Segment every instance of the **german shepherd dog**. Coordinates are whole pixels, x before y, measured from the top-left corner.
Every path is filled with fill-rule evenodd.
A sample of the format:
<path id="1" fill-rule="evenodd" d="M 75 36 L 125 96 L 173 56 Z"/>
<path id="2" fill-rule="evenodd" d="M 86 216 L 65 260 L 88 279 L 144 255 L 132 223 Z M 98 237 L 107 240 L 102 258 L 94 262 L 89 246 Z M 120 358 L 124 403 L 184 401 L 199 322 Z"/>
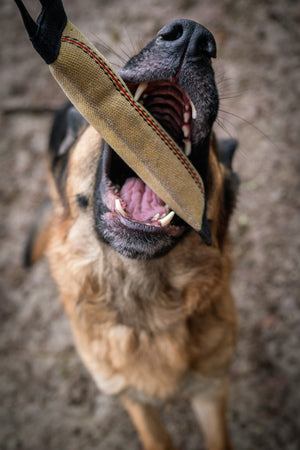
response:
<path id="1" fill-rule="evenodd" d="M 237 188 L 237 176 L 232 170 L 231 163 L 236 144 L 233 140 L 218 142 L 212 131 L 218 108 L 218 95 L 210 59 L 216 56 L 216 46 L 212 34 L 202 26 L 187 20 L 177 20 L 164 27 L 152 41 L 126 63 L 120 74 L 131 90 L 184 150 L 202 177 L 205 187 L 206 211 L 212 242 L 209 246 L 179 217 L 171 215 L 168 207 L 120 158 L 74 108 L 70 103 L 57 114 L 51 134 L 49 155 L 51 206 L 35 227 L 27 248 L 27 263 L 32 264 L 45 251 L 67 313 L 70 319 L 77 348 L 82 359 L 100 389 L 105 393 L 119 397 L 134 422 L 145 450 L 168 450 L 176 448 L 158 418 L 155 405 L 174 397 L 188 398 L 202 427 L 207 449 L 212 450 L 232 449 L 226 425 L 226 407 L 228 391 L 228 370 L 235 347 L 237 330 L 236 315 L 230 288 L 231 263 L 228 230 L 229 218 L 234 208 Z"/>

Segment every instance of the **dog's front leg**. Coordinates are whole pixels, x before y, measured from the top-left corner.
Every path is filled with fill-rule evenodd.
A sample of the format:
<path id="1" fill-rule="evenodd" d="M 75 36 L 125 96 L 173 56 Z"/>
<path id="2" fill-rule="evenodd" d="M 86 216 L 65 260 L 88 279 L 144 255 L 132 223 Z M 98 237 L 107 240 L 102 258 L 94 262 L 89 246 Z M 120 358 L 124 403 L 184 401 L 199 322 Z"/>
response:
<path id="1" fill-rule="evenodd" d="M 136 402 L 126 396 L 121 397 L 122 402 L 129 414 L 139 434 L 145 450 L 176 450 L 172 443 L 171 439 L 161 422 L 157 411 L 152 405 Z"/>
<path id="2" fill-rule="evenodd" d="M 232 444 L 231 444 L 228 431 L 226 415 L 227 409 L 228 385 L 228 381 L 226 378 L 217 389 L 210 393 L 204 393 L 202 392 L 194 396 L 191 402 L 199 423 L 203 431 L 207 450 L 233 450 Z"/>

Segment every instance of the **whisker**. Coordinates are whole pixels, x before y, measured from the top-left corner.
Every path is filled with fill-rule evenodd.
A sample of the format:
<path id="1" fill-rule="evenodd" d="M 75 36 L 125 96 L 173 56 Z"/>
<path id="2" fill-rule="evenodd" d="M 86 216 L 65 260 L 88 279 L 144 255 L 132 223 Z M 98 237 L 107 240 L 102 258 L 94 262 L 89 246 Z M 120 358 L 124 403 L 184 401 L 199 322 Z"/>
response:
<path id="1" fill-rule="evenodd" d="M 237 81 L 233 78 L 229 77 L 225 77 L 225 73 L 223 73 L 221 79 L 218 79 L 218 74 L 215 75 L 216 84 L 219 86 L 224 84 L 227 83 L 229 83 L 227 84 L 235 82 Z"/>
<path id="2" fill-rule="evenodd" d="M 220 120 L 220 119 L 217 118 L 216 121 L 217 126 L 219 126 L 230 138 L 234 138 L 234 137 L 227 128 Z"/>
<path id="3" fill-rule="evenodd" d="M 230 92 L 225 94 L 226 95 L 220 95 L 219 98 L 221 101 L 224 100 L 236 98 L 240 97 L 240 96 L 246 92 L 248 91 L 246 90 L 243 90 L 239 91 L 231 93 Z"/>
<path id="4" fill-rule="evenodd" d="M 264 132 L 257 126 L 253 123 L 246 119 L 238 115 L 228 111 L 220 109 L 219 111 L 223 113 L 227 114 L 233 117 L 250 126 L 254 129 L 271 143 L 279 150 L 280 150 L 280 147 Z"/>
<path id="5" fill-rule="evenodd" d="M 128 39 L 131 46 L 132 52 L 132 54 L 137 54 L 140 50 L 139 46 L 134 42 L 130 33 L 128 27 L 124 27 L 124 32 L 127 36 Z"/>
<path id="6" fill-rule="evenodd" d="M 128 54 L 128 52 L 122 47 L 120 47 L 120 51 L 126 56 L 126 61 L 131 58 L 132 55 Z"/>
<path id="7" fill-rule="evenodd" d="M 94 36 L 95 40 L 97 43 L 97 45 L 102 52 L 107 54 L 111 54 L 118 58 L 119 62 L 120 61 L 119 65 L 122 66 L 125 64 L 126 60 L 123 55 L 122 55 L 110 45 L 97 35 L 98 34 L 93 33 L 92 35 Z"/>
<path id="8" fill-rule="evenodd" d="M 223 112 L 223 111 L 219 109 L 219 111 L 218 118 L 222 118 L 221 119 L 229 124 L 237 131 L 236 126 L 228 117 L 221 116 L 223 115 L 219 114 Z"/>

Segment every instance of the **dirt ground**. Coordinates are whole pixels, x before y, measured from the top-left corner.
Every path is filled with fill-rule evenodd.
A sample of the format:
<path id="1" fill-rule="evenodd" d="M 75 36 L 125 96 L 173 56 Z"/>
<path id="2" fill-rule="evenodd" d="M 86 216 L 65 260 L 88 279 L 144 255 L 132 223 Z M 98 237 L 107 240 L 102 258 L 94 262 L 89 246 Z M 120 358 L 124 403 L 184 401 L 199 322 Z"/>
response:
<path id="1" fill-rule="evenodd" d="M 240 450 L 295 450 L 300 448 L 299 431 L 300 382 L 299 357 L 300 190 L 299 185 L 300 154 L 299 145 L 300 10 L 298 1 L 220 0 L 84 0 L 64 0 L 69 17 L 107 56 L 117 67 L 152 37 L 165 24 L 178 17 L 191 18 L 205 25 L 214 33 L 218 46 L 218 57 L 214 65 L 221 98 L 218 134 L 236 136 L 241 143 L 234 165 L 242 180 L 238 205 L 232 224 L 232 240 L 236 267 L 232 282 L 240 323 L 240 340 L 231 375 L 232 381 L 229 418 L 234 445 Z M 47 67 L 31 48 L 13 0 L 0 0 L 1 57 L 0 190 L 1 194 L 0 311 L 1 332 L 0 345 L 1 364 L 0 379 L 0 450 L 101 450 L 140 449 L 141 445 L 127 415 L 118 402 L 99 393 L 75 352 L 69 327 L 44 259 L 27 272 L 22 266 L 22 251 L 37 208 L 46 194 L 45 159 L 48 132 L 53 110 L 64 102 L 64 97 L 50 75 Z M 183 450 L 202 450 L 202 438 L 188 405 L 169 403 L 162 411 L 162 415 L 178 447 Z M 38 12 L 37 0 L 26 0 L 32 11 Z"/>

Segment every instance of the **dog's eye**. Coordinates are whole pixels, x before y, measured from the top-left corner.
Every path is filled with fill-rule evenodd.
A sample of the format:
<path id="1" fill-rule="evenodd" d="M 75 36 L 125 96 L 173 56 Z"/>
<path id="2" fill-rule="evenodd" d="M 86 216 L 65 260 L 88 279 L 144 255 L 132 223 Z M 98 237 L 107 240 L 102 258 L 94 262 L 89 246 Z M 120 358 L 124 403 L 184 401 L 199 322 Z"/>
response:
<path id="1" fill-rule="evenodd" d="M 89 203 L 89 201 L 87 197 L 84 194 L 80 193 L 76 195 L 76 201 L 78 205 L 81 209 L 86 209 Z"/>

